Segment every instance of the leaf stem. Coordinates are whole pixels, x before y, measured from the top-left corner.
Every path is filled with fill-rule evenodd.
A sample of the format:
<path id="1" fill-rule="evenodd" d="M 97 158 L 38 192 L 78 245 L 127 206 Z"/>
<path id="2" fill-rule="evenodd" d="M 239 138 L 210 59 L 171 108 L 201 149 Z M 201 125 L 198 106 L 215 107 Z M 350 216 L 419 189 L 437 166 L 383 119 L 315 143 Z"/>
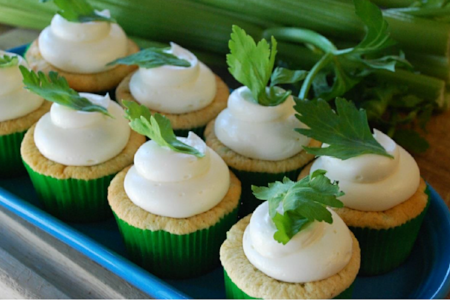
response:
<path id="1" fill-rule="evenodd" d="M 265 30 L 263 33 L 264 38 L 268 38 L 274 36 L 278 40 L 286 41 L 290 42 L 310 44 L 320 49 L 325 52 L 333 52 L 338 50 L 335 45 L 325 37 L 311 30 L 299 28 L 276 27 Z"/>
<path id="2" fill-rule="evenodd" d="M 302 99 L 306 99 L 307 96 L 312 85 L 314 79 L 320 70 L 321 70 L 326 66 L 327 66 L 334 56 L 331 52 L 329 52 L 322 56 L 322 57 L 313 67 L 308 74 L 303 83 L 299 94 L 299 98 Z"/>

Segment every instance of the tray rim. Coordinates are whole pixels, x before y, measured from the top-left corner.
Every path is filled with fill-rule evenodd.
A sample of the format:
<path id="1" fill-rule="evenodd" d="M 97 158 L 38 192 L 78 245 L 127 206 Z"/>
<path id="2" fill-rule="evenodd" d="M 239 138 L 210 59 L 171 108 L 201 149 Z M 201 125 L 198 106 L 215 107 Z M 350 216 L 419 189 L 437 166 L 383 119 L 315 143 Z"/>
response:
<path id="1" fill-rule="evenodd" d="M 85 235 L 69 225 L 44 211 L 25 200 L 6 190 L 0 186 L 0 205 L 32 224 L 56 238 L 60 240 L 130 283 L 142 291 L 155 298 L 178 299 L 187 299 L 191 298 L 168 283 L 143 269 L 132 262 L 89 237 Z M 440 195 L 427 183 L 431 194 L 431 199 L 441 213 L 442 220 L 450 229 L 450 211 Z M 436 291 L 430 296 L 430 299 L 441 298 L 445 298 L 450 292 L 450 264 L 446 266 L 445 275 Z M 24 45 L 6 50 L 13 53 L 22 54 L 26 51 L 27 45 Z M 446 243 L 450 245 L 450 241 Z"/>
<path id="2" fill-rule="evenodd" d="M 113 273 L 127 281 L 134 286 L 152 297 L 166 299 L 190 299 L 190 297 L 163 280 L 148 272 L 112 250 L 90 238 L 64 222 L 49 214 L 25 200 L 6 190 L 0 186 L 0 205 L 32 224 L 75 249 L 89 258 L 98 263 Z M 450 291 L 450 263 L 446 266 L 440 265 L 439 267 L 446 268 L 445 274 L 438 288 L 427 296 L 431 299 L 441 299 L 446 297 Z M 450 229 L 450 211 L 438 193 L 429 185 L 431 196 L 431 200 L 436 207 L 442 214 L 440 218 Z"/>

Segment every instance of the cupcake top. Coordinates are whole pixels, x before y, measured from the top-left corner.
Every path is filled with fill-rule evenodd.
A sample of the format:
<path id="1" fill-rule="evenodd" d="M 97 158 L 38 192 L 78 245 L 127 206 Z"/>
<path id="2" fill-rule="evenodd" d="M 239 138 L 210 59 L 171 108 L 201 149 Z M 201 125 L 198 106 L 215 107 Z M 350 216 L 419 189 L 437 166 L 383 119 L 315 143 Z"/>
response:
<path id="1" fill-rule="evenodd" d="M 282 103 L 276 106 L 264 106 L 257 103 L 252 99 L 253 96 L 248 88 L 244 86 L 233 91 L 230 95 L 228 101 L 228 107 L 219 114 L 216 120 L 214 129 L 217 137 L 222 143 L 234 151 L 246 157 L 257 159 L 274 161 L 281 160 L 291 157 L 303 150 L 303 146 L 307 145 L 310 141 L 310 138 L 296 133 L 294 129 L 304 127 L 304 125 L 296 119 L 293 107 L 295 103 L 291 95 Z"/>
<path id="2" fill-rule="evenodd" d="M 229 45 L 232 53 L 226 56 L 229 69 L 234 78 L 243 84 L 244 86 L 235 90 L 228 99 L 228 107 L 219 114 L 216 120 L 214 129 L 217 137 L 221 142 L 234 151 L 246 157 L 264 160 L 278 161 L 291 157 L 302 151 L 304 145 L 308 144 L 310 139 L 295 132 L 295 128 L 302 128 L 303 124 L 295 118 L 294 101 L 290 93 L 276 86 L 276 84 L 289 83 L 304 79 L 306 73 L 277 68 L 272 75 L 274 66 L 276 50 L 276 40 L 272 37 L 271 48 L 265 39 L 256 44 L 253 39 L 237 26 L 233 26 L 233 31 Z M 267 86 L 270 79 L 271 85 Z"/>
<path id="3" fill-rule="evenodd" d="M 108 10 L 100 11 L 95 10 L 89 3 L 84 0 L 77 1 L 76 5 L 70 1 L 56 0 L 55 3 L 60 9 L 51 21 L 51 25 L 45 28 L 41 33 L 38 40 L 39 44 L 39 48 L 43 58 L 52 65 L 64 71 L 73 73 L 86 74 L 102 72 L 110 68 L 106 66 L 107 63 L 127 54 L 127 38 L 125 33 L 120 26 L 111 19 L 110 14 Z"/>
<path id="4" fill-rule="evenodd" d="M 41 71 L 37 75 L 25 68 L 21 68 L 26 88 L 48 100 L 54 102 L 49 113 L 45 114 L 37 123 L 34 135 L 35 144 L 44 157 L 61 164 L 71 166 L 90 166 L 102 163 L 118 155 L 125 147 L 128 142 L 130 131 L 126 121 L 123 117 L 124 111 L 119 105 L 111 100 L 109 95 L 103 96 L 85 93 L 79 94 L 69 87 L 66 80 L 62 77 L 58 77 L 57 73 L 51 71 L 48 80 Z"/>
<path id="5" fill-rule="evenodd" d="M 368 125 L 366 114 L 363 110 L 358 111 L 354 105 L 343 99 L 336 99 L 337 115 L 324 101 L 314 102 L 308 102 L 304 101 L 297 103 L 296 109 L 301 114 L 299 118 L 308 125 L 309 129 L 299 129 L 305 134 L 323 142 L 322 148 L 308 148 L 309 152 L 320 156 L 312 165 L 311 172 L 320 169 L 326 170 L 328 177 L 339 182 L 340 187 L 346 194 L 339 199 L 349 208 L 364 211 L 382 211 L 387 210 L 409 199 L 416 191 L 420 182 L 420 172 L 417 164 L 410 154 L 397 144 L 388 136 L 377 130 L 372 134 Z M 309 116 L 321 115 L 323 120 L 327 120 L 327 124 L 315 120 Z"/>
<path id="6" fill-rule="evenodd" d="M 296 183 L 286 179 L 282 182 L 276 182 L 266 187 L 253 187 L 255 196 L 260 199 L 267 200 L 255 210 L 244 233 L 243 242 L 243 250 L 250 263 L 268 276 L 281 281 L 295 283 L 303 283 L 322 280 L 340 272 L 348 263 L 352 255 L 353 242 L 348 228 L 337 214 L 331 210 L 326 208 L 325 205 L 339 207 L 343 205 L 335 198 L 343 195 L 339 191 L 339 187 L 324 176 L 325 172 L 320 170 Z"/>
<path id="7" fill-rule="evenodd" d="M 230 177 L 228 168 L 222 159 L 203 142 L 198 136 L 191 132 L 187 138 L 175 137 L 168 119 L 158 114 L 151 115 L 147 107 L 125 100 L 124 104 L 127 108 L 127 115 L 130 120 L 130 126 L 139 133 L 147 136 L 152 139 L 140 147 L 134 158 L 134 166 L 130 168 L 125 178 L 124 187 L 129 198 L 134 204 L 151 213 L 172 218 L 187 218 L 204 212 L 214 207 L 221 201 L 228 191 L 230 183 Z"/>
<path id="8" fill-rule="evenodd" d="M 43 103 L 44 99 L 25 90 L 22 81 L 22 76 L 18 66 L 28 67 L 26 61 L 20 56 L 16 54 L 3 51 L 0 50 L 0 122 L 14 119 L 25 116 L 40 107 Z"/>
<path id="9" fill-rule="evenodd" d="M 207 106 L 214 100 L 216 93 L 216 81 L 214 73 L 193 54 L 189 51 L 172 42 L 171 47 L 167 49 L 155 48 L 148 48 L 136 54 L 114 61 L 110 64 L 116 64 L 139 65 L 139 70 L 133 74 L 129 84 L 131 93 L 138 102 L 153 110 L 164 113 L 182 114 L 198 110 Z"/>

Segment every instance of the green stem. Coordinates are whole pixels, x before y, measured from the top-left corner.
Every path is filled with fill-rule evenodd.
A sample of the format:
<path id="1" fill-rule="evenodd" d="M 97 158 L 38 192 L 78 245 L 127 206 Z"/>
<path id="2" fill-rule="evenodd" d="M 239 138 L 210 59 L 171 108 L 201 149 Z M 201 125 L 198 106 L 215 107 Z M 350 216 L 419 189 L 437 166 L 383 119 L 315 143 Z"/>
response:
<path id="1" fill-rule="evenodd" d="M 438 8 L 422 8 L 414 7 L 412 8 L 408 8 L 390 9 L 389 11 L 391 12 L 407 14 L 412 16 L 429 18 L 440 17 L 444 17 L 449 15 L 450 13 L 450 7 Z"/>
<path id="2" fill-rule="evenodd" d="M 266 38 L 273 36 L 278 40 L 289 42 L 310 44 L 320 49 L 325 53 L 337 51 L 337 49 L 332 42 L 325 37 L 313 31 L 307 29 L 297 28 L 277 27 L 279 28 L 272 28 L 268 29 L 263 32 L 263 36 Z"/>
<path id="3" fill-rule="evenodd" d="M 448 58 L 445 57 L 429 55 L 415 52 L 406 52 L 406 57 L 408 61 L 412 64 L 415 70 L 419 71 L 424 74 L 438 78 L 443 80 L 449 83 L 450 81 L 450 67 Z"/>
<path id="4" fill-rule="evenodd" d="M 403 70 L 396 70 L 396 72 L 392 72 L 384 70 L 376 70 L 374 76 L 379 80 L 389 81 L 398 85 L 402 85 L 407 87 L 411 93 L 437 104 L 439 108 L 444 109 L 447 104 L 444 96 L 445 88 L 445 81 L 432 77 Z M 279 53 L 278 57 L 282 60 L 288 62 L 291 68 L 304 69 L 308 69 L 313 68 L 322 57 L 303 46 L 295 45 L 284 43 L 279 43 Z M 346 63 L 352 63 L 347 61 L 346 61 Z"/>
<path id="5" fill-rule="evenodd" d="M 334 56 L 331 52 L 329 52 L 322 56 L 322 57 L 313 67 L 309 72 L 303 83 L 299 94 L 299 98 L 302 99 L 306 99 L 315 77 L 323 68 L 327 66 Z"/>

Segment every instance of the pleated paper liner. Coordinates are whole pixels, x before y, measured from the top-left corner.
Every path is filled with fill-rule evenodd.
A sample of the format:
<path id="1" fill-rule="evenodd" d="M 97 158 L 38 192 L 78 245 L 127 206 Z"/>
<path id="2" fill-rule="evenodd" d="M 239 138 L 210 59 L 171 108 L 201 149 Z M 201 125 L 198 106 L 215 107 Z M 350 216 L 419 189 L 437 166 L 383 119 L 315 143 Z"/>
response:
<path id="1" fill-rule="evenodd" d="M 24 162 L 26 168 L 39 198 L 47 212 L 63 220 L 73 222 L 92 222 L 104 220 L 112 216 L 111 210 L 107 200 L 107 190 L 110 183 L 115 174 L 110 175 L 96 179 L 89 180 L 69 179 L 59 179 L 41 174 L 36 172 Z"/>
<path id="2" fill-rule="evenodd" d="M 122 236 L 130 259 L 137 264 L 159 277 L 164 278 L 172 278 L 177 279 L 194 277 L 208 272 L 220 265 L 219 256 L 219 250 L 221 245 L 226 238 L 226 232 L 236 223 L 238 207 L 221 219 L 213 226 L 187 234 L 177 235 L 162 230 L 154 231 L 137 228 L 129 224 L 115 215 Z"/>
<path id="3" fill-rule="evenodd" d="M 239 170 L 230 167 L 230 169 L 238 178 L 241 181 L 242 187 L 241 205 L 239 213 L 239 218 L 245 217 L 247 215 L 253 212 L 262 202 L 253 195 L 251 188 L 252 185 L 261 186 L 266 186 L 270 183 L 277 181 L 282 181 L 284 177 L 287 177 L 294 181 L 297 181 L 297 178 L 303 168 L 303 167 L 295 170 L 286 172 L 278 173 L 273 173 L 251 172 Z"/>
<path id="4" fill-rule="evenodd" d="M 0 135 L 0 178 L 12 177 L 20 175 L 27 174 L 23 165 L 20 153 L 20 146 L 26 131 L 5 135 Z"/>
<path id="5" fill-rule="evenodd" d="M 225 289 L 226 293 L 226 298 L 229 299 L 259 299 L 250 296 L 240 289 L 231 279 L 228 275 L 226 271 L 224 270 Z M 354 283 L 352 283 L 348 288 L 341 293 L 332 299 L 351 299 L 354 285 Z"/>
<path id="6" fill-rule="evenodd" d="M 394 269 L 400 265 L 409 257 L 417 237 L 424 218 L 430 203 L 430 193 L 427 186 L 426 192 L 428 196 L 428 202 L 423 212 L 403 225 L 385 230 L 377 230 L 368 228 L 354 227 L 349 227 L 356 237 L 359 242 L 361 250 L 361 265 L 359 275 L 364 275 L 368 276 L 386 273 Z"/>

